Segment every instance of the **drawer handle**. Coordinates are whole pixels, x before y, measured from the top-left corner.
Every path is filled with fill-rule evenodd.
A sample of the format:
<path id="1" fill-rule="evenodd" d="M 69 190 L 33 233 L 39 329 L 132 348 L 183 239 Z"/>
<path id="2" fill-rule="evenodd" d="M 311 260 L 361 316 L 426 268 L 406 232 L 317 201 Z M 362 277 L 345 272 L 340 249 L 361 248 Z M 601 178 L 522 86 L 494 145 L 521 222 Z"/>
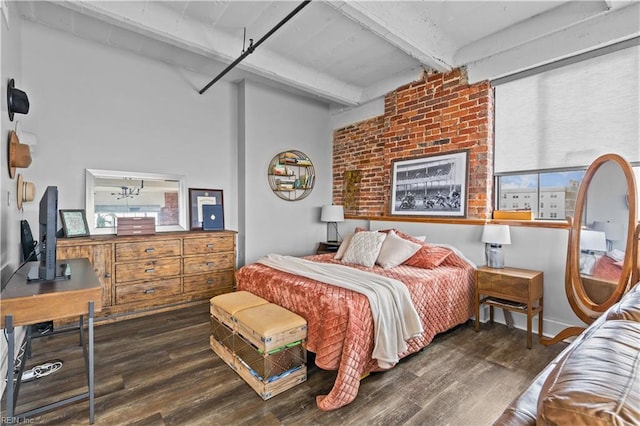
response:
<path id="1" fill-rule="evenodd" d="M 104 276 L 104 278 L 111 278 L 111 273 L 105 273 Z"/>
<path id="2" fill-rule="evenodd" d="M 144 294 L 153 294 L 155 291 L 155 289 L 146 289 L 148 290 L 144 290 Z"/>
<path id="3" fill-rule="evenodd" d="M 206 248 L 214 248 L 215 246 L 216 245 L 212 243 L 208 243 L 206 246 Z"/>
<path id="4" fill-rule="evenodd" d="M 144 250 L 146 251 L 144 252 L 148 253 L 152 253 L 154 250 L 154 248 L 148 248 Z"/>
<path id="5" fill-rule="evenodd" d="M 214 266 L 215 264 L 215 262 L 207 262 L 207 264 L 205 265 L 210 266 Z"/>
<path id="6" fill-rule="evenodd" d="M 142 228 L 142 225 L 132 225 L 133 230 L 134 229 L 138 229 Z"/>
<path id="7" fill-rule="evenodd" d="M 155 268 L 148 268 L 150 269 L 145 269 L 146 274 L 147 273 L 151 273 L 155 272 Z"/>
<path id="8" fill-rule="evenodd" d="M 213 284 L 214 282 L 214 280 L 212 279 L 207 279 L 207 282 L 205 283 L 209 284 Z"/>

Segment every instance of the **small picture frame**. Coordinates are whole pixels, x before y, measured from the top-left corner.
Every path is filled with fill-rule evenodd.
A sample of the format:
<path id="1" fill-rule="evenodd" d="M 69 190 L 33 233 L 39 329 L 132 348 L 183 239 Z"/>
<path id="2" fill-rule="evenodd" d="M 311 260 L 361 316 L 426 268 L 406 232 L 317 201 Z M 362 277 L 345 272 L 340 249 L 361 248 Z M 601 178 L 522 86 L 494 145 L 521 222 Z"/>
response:
<path id="1" fill-rule="evenodd" d="M 89 230 L 84 209 L 76 209 L 72 210 L 60 210 L 59 212 L 65 237 L 74 237 L 89 236 Z"/>
<path id="2" fill-rule="evenodd" d="M 217 189 L 189 188 L 189 206 L 190 230 L 202 230 L 203 228 L 204 215 L 203 208 L 204 205 L 213 205 L 222 207 L 220 210 L 223 211 L 223 190 Z M 220 218 L 223 224 L 223 218 Z"/>

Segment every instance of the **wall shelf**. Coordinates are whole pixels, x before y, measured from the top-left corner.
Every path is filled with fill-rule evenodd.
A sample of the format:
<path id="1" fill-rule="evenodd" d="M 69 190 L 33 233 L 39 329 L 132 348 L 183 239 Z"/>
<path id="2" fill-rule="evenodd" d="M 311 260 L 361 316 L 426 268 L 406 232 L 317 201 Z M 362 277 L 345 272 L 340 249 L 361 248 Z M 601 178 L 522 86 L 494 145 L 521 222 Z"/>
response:
<path id="1" fill-rule="evenodd" d="M 309 195 L 313 189 L 315 181 L 315 172 L 313 164 L 307 155 L 300 151 L 294 150 L 288 150 L 276 154 L 269 163 L 267 174 L 269 184 L 273 192 L 280 198 L 287 201 L 294 201 L 303 199 Z"/>

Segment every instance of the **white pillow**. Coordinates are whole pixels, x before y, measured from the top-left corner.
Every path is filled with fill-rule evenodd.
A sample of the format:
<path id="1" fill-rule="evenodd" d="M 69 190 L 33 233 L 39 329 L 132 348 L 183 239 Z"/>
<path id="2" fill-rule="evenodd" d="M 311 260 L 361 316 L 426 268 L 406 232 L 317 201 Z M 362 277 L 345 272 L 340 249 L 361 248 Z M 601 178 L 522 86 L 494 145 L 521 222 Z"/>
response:
<path id="1" fill-rule="evenodd" d="M 400 237 L 392 230 L 387 233 L 387 236 L 383 243 L 376 263 L 385 269 L 392 268 L 401 264 L 411 257 L 423 246 Z"/>
<path id="2" fill-rule="evenodd" d="M 334 257 L 334 259 L 339 260 L 341 260 L 349 245 L 354 233 L 350 233 L 345 236 Z"/>
<path id="3" fill-rule="evenodd" d="M 380 252 L 383 243 L 386 237 L 386 234 L 375 231 L 364 231 L 362 232 L 358 232 L 353 235 L 341 262 L 358 264 L 367 267 L 373 267 Z"/>

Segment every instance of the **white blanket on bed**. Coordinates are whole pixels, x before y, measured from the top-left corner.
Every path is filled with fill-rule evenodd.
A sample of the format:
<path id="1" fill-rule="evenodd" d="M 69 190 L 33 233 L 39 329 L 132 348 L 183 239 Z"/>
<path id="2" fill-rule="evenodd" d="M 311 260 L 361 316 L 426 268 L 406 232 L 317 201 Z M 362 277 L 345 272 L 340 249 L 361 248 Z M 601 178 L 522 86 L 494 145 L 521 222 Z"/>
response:
<path id="1" fill-rule="evenodd" d="M 321 263 L 299 258 L 274 254 L 270 254 L 256 261 L 257 262 L 282 271 L 295 274 L 358 292 L 365 295 L 369 301 L 373 318 L 375 338 L 372 358 L 377 360 L 378 364 L 381 368 L 390 368 L 399 361 L 399 355 L 407 350 L 406 340 L 421 334 L 423 329 L 419 316 L 411 300 L 409 291 L 403 283 L 394 279 L 342 265 Z"/>

